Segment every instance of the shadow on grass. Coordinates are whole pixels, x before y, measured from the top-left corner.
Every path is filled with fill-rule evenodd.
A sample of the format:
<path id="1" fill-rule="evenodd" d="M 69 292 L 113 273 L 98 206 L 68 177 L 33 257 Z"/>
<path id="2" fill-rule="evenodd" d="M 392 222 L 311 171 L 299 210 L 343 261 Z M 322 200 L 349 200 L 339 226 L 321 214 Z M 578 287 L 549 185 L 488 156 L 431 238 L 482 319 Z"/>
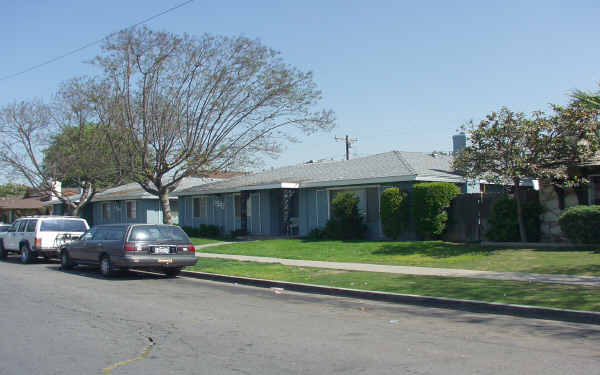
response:
<path id="1" fill-rule="evenodd" d="M 413 255 L 417 254 L 424 255 L 434 258 L 444 258 L 462 255 L 490 255 L 495 249 L 482 247 L 478 245 L 460 244 L 449 243 L 438 241 L 413 241 L 411 242 L 402 242 L 386 244 L 373 251 L 373 255 Z"/>

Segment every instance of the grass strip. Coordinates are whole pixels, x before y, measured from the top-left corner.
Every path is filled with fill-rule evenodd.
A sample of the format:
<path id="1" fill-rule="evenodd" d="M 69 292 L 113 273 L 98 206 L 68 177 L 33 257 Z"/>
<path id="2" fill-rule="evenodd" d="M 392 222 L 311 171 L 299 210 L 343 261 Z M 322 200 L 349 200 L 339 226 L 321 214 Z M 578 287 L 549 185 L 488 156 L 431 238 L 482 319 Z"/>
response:
<path id="1" fill-rule="evenodd" d="M 223 241 L 216 239 L 206 238 L 194 237 L 190 237 L 191 241 L 192 239 L 192 244 L 196 246 L 201 245 L 216 243 L 223 242 Z"/>
<path id="2" fill-rule="evenodd" d="M 274 257 L 290 259 L 297 259 L 342 262 L 370 263 L 375 264 L 433 267 L 508 272 L 519 272 L 600 276 L 600 253 L 595 253 L 593 249 L 564 250 L 550 249 L 510 249 L 498 247 L 485 247 L 475 244 L 461 244 L 438 241 L 416 241 L 402 242 L 380 241 L 311 241 L 303 239 L 284 239 L 244 242 L 212 247 L 207 252 L 217 253 Z"/>
<path id="3" fill-rule="evenodd" d="M 199 259 L 197 264 L 189 270 L 218 274 L 313 284 L 327 286 L 366 290 L 449 298 L 538 306 L 589 311 L 600 311 L 600 288 L 566 285 L 462 278 L 405 275 L 365 272 L 334 270 L 314 268 L 286 266 L 279 264 L 270 264 L 217 259 Z"/>

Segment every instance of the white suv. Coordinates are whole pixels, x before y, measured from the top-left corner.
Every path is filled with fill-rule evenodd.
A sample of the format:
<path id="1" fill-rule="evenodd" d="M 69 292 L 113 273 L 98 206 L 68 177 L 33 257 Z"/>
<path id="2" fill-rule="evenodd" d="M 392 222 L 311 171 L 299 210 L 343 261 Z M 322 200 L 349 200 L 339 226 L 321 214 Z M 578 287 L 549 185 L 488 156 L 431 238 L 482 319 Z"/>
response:
<path id="1" fill-rule="evenodd" d="M 89 227 L 86 220 L 78 217 L 66 216 L 30 216 L 17 219 L 6 232 L 0 232 L 0 259 L 5 259 L 9 252 L 20 253 L 20 258 L 22 263 L 30 263 L 40 255 L 46 258 L 58 256 L 58 250 L 64 243 L 80 236 L 89 229 Z"/>

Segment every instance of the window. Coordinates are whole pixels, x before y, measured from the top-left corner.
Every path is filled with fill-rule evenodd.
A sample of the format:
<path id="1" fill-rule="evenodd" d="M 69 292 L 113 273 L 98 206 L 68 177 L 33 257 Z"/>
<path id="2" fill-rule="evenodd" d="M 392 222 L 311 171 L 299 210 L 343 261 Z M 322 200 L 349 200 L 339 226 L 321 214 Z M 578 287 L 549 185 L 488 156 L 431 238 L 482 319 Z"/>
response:
<path id="1" fill-rule="evenodd" d="M 35 228 L 37 223 L 37 220 L 29 220 L 27 223 L 26 232 L 35 232 Z"/>
<path id="2" fill-rule="evenodd" d="M 206 197 L 201 197 L 199 198 L 194 198 L 193 203 L 194 217 L 205 217 L 206 215 Z"/>
<path id="3" fill-rule="evenodd" d="M 135 219 L 136 217 L 136 201 L 126 201 L 126 206 L 127 218 L 130 219 Z"/>
<path id="4" fill-rule="evenodd" d="M 234 216 L 239 218 L 240 216 L 241 218 L 241 201 L 240 194 L 234 194 Z"/>
<path id="5" fill-rule="evenodd" d="M 81 237 L 81 240 L 91 240 L 93 237 L 96 231 L 96 229 L 92 229 L 87 232 Z"/>
<path id="6" fill-rule="evenodd" d="M 590 176 L 589 178 L 591 182 L 590 197 L 590 204 L 596 205 L 600 204 L 600 176 Z"/>
<path id="7" fill-rule="evenodd" d="M 107 238 L 106 237 L 107 240 L 116 241 L 122 241 L 124 236 L 124 231 L 122 230 L 112 230 L 108 231 Z"/>
<path id="8" fill-rule="evenodd" d="M 17 232 L 24 232 L 26 224 L 26 222 L 27 221 L 24 220 L 20 221 L 18 227 Z"/>
<path id="9" fill-rule="evenodd" d="M 108 235 L 109 231 L 105 229 L 98 229 L 93 236 L 93 240 L 96 241 L 106 240 Z"/>
<path id="10" fill-rule="evenodd" d="M 148 225 L 142 225 L 140 226 L 135 226 L 129 236 L 129 241 L 175 241 L 190 242 L 190 240 L 180 227 L 174 226 Z"/>
<path id="11" fill-rule="evenodd" d="M 86 225 L 84 221 L 75 219 L 74 220 L 62 219 L 48 219 L 46 220 L 42 220 L 40 228 L 40 232 L 85 232 L 87 229 Z"/>
<path id="12" fill-rule="evenodd" d="M 102 205 L 102 209 L 103 215 L 102 215 L 104 219 L 109 219 L 110 217 L 110 204 L 108 203 L 103 203 Z"/>

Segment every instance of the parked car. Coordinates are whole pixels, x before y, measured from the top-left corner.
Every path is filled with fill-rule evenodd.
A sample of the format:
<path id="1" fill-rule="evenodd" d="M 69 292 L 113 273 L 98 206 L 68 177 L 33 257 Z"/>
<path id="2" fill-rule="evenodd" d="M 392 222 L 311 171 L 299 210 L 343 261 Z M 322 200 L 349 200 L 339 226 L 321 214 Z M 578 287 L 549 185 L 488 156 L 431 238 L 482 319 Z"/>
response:
<path id="1" fill-rule="evenodd" d="M 0 224 L 0 233 L 2 232 L 6 232 L 11 225 L 9 224 Z"/>
<path id="2" fill-rule="evenodd" d="M 197 261 L 193 244 L 187 235 L 180 227 L 171 225 L 131 224 L 96 225 L 77 240 L 66 244 L 61 249 L 61 265 L 63 269 L 67 270 L 78 264 L 99 265 L 102 275 L 106 277 L 112 276 L 117 269 L 142 268 L 159 270 L 171 277 L 178 275 L 183 267 L 194 265 Z"/>
<path id="3" fill-rule="evenodd" d="M 0 232 L 0 259 L 5 259 L 8 253 L 20 253 L 20 258 L 22 263 L 30 263 L 40 256 L 47 258 L 58 256 L 59 248 L 66 242 L 79 237 L 90 228 L 86 220 L 78 217 L 66 216 L 29 216 L 17 219 L 5 232 Z"/>

